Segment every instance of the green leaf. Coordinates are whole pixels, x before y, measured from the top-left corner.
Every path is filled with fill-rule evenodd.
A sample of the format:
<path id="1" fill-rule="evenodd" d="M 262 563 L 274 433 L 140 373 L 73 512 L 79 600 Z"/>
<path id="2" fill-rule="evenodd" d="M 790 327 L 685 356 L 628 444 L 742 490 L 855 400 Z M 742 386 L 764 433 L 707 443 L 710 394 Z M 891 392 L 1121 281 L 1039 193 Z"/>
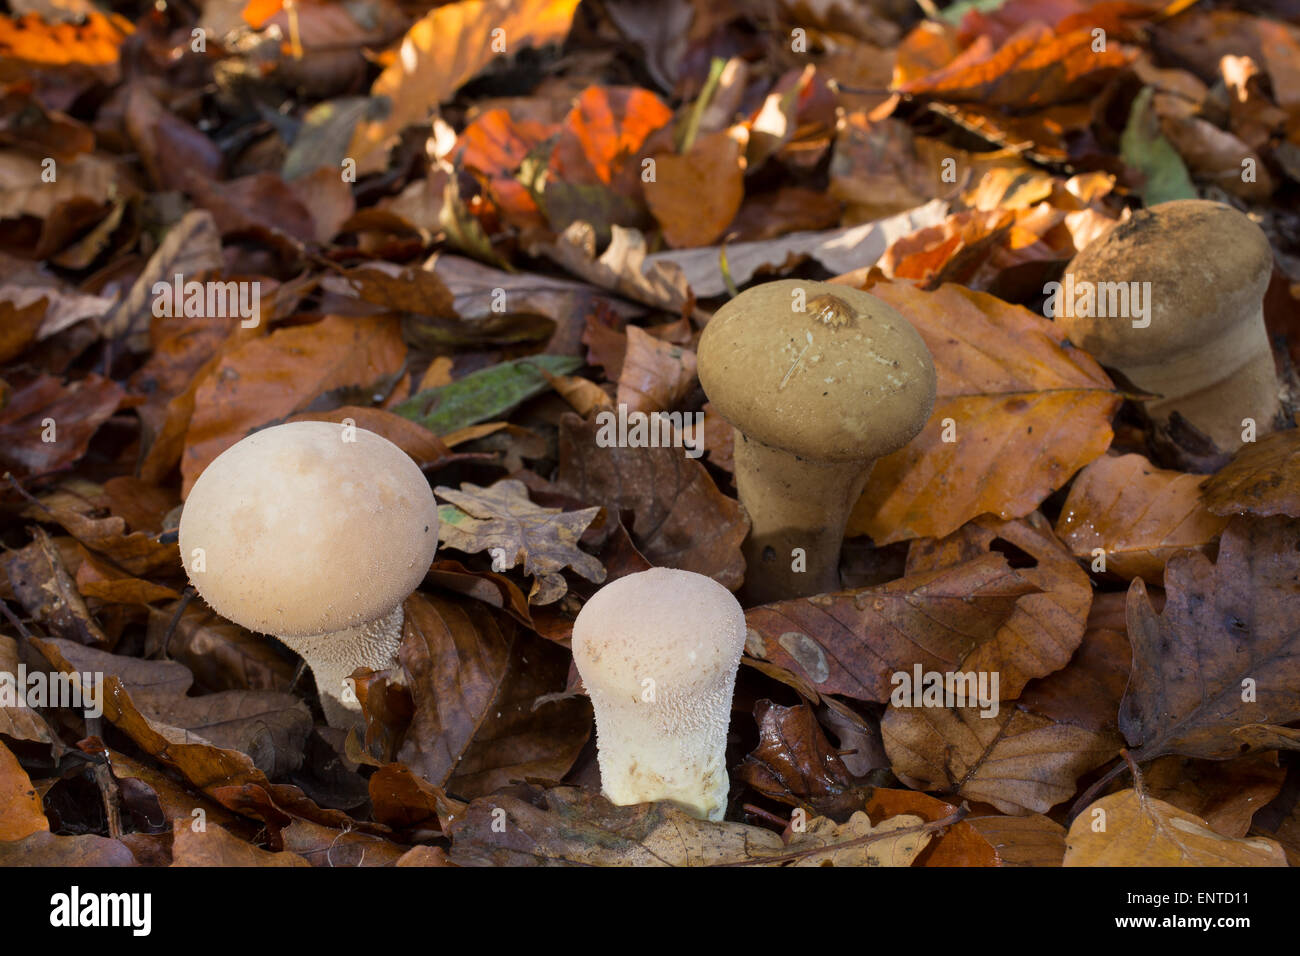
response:
<path id="1" fill-rule="evenodd" d="M 998 9 L 1003 5 L 1004 0 L 962 0 L 943 10 L 941 14 L 944 20 L 958 26 L 969 11 L 989 12 Z"/>
<path id="2" fill-rule="evenodd" d="M 1178 199 L 1197 198 L 1197 193 L 1182 158 L 1160 131 L 1159 120 L 1152 106 L 1153 88 L 1148 86 L 1143 88 L 1134 100 L 1126 126 L 1121 138 L 1121 156 L 1126 164 L 1138 170 L 1144 176 L 1144 183 L 1138 191 L 1147 207 Z"/>
<path id="3" fill-rule="evenodd" d="M 548 387 L 548 381 L 542 370 L 553 375 L 567 375 L 583 365 L 580 359 L 570 356 L 538 355 L 502 363 L 470 374 L 455 382 L 420 392 L 394 408 L 396 413 L 418 423 L 440 435 L 503 415 L 523 401 L 540 393 Z"/>

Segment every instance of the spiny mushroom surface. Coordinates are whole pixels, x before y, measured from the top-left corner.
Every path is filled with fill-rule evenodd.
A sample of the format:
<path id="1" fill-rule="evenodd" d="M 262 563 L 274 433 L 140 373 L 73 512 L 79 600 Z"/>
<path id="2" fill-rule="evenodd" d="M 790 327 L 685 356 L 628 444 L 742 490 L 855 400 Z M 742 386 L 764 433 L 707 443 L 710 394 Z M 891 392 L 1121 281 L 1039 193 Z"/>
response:
<path id="1" fill-rule="evenodd" d="M 1280 391 L 1261 307 L 1273 266 L 1273 255 L 1263 231 L 1231 206 L 1204 200 L 1177 200 L 1137 212 L 1127 221 L 1116 225 L 1077 254 L 1066 269 L 1077 289 L 1102 283 L 1149 283 L 1149 315 L 1138 328 L 1130 315 L 1078 315 L 1071 307 L 1055 317 L 1070 340 L 1105 365 L 1118 370 L 1136 387 L 1161 396 L 1144 404 L 1148 414 L 1157 424 L 1165 422 L 1176 411 L 1228 453 L 1242 446 L 1243 419 L 1254 419 L 1257 435 L 1272 431 L 1280 405 Z"/>
<path id="2" fill-rule="evenodd" d="M 711 403 L 735 429 L 735 475 L 740 498 L 753 524 L 744 548 L 747 565 L 744 594 L 748 603 L 762 603 L 839 589 L 838 561 L 847 517 L 861 493 L 875 460 L 903 446 L 923 428 L 935 401 L 936 375 L 926 344 L 900 313 L 869 293 L 846 286 L 812 281 L 781 280 L 752 287 L 721 307 L 708 322 L 698 347 L 698 376 Z M 807 567 L 799 571 L 794 549 L 801 549 Z"/>
<path id="3" fill-rule="evenodd" d="M 574 623 L 572 645 L 575 662 L 594 707 L 603 794 L 618 806 L 667 799 L 699 818 L 720 820 L 725 812 L 729 783 L 725 763 L 726 735 L 735 680 L 747 629 L 740 605 L 728 590 L 709 577 L 689 571 L 655 568 L 625 576 L 603 587 L 585 604 Z"/>
<path id="4" fill-rule="evenodd" d="M 365 429 L 331 423 L 299 422 L 271 427 L 248 436 L 219 455 L 199 476 L 184 505 L 179 530 L 179 546 L 189 579 L 207 603 L 221 615 L 253 631 L 276 636 L 304 659 L 313 672 L 327 720 L 333 727 L 356 724 L 360 707 L 344 682 L 359 665 L 380 670 L 394 665 L 403 625 L 402 601 L 418 586 L 432 562 L 438 537 L 438 514 L 432 492 L 421 470 L 398 446 Z"/>

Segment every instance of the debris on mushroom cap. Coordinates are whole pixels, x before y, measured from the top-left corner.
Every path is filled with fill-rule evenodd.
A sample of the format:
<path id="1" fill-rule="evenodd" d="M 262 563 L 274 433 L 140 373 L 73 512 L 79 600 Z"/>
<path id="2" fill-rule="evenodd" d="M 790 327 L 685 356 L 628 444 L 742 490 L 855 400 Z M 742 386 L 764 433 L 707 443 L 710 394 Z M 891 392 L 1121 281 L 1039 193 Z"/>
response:
<path id="1" fill-rule="evenodd" d="M 814 461 L 874 460 L 906 444 L 924 425 L 935 402 L 936 376 L 930 354 L 921 337 L 898 311 L 869 293 L 846 286 L 813 281 L 780 280 L 752 287 L 722 306 L 709 321 L 699 343 L 699 379 L 712 404 L 725 419 L 751 439 Z M 804 311 L 796 311 L 801 292 Z"/>
<path id="2" fill-rule="evenodd" d="M 1163 355 L 1196 349 L 1224 335 L 1235 321 L 1250 319 L 1259 308 L 1273 269 L 1273 257 L 1266 235 L 1247 216 L 1225 204 L 1200 199 L 1172 201 L 1136 212 L 1128 221 L 1116 224 L 1077 255 L 1066 269 L 1077 287 L 1080 283 L 1149 282 L 1150 327 L 1134 330 L 1131 316 L 1078 316 L 1069 311 L 1056 317 L 1071 342 L 1113 367 L 1154 364 Z"/>
<path id="3" fill-rule="evenodd" d="M 317 634 L 365 624 L 387 615 L 419 585 L 430 565 L 438 539 L 438 515 L 431 489 L 419 467 L 396 445 L 367 430 L 320 422 L 297 422 L 267 428 L 245 438 L 218 456 L 198 478 L 184 506 L 179 531 L 179 544 L 186 570 L 201 595 L 219 614 L 256 632 L 287 636 Z M 202 549 L 202 570 L 196 570 L 196 549 Z"/>
<path id="4" fill-rule="evenodd" d="M 573 655 L 596 714 L 598 754 L 604 794 L 617 805 L 667 799 L 699 816 L 720 820 L 725 807 L 728 785 L 725 762 L 726 737 L 735 678 L 746 635 L 744 614 L 734 596 L 713 579 L 688 571 L 656 568 L 623 577 L 601 588 L 583 608 L 573 626 Z"/>

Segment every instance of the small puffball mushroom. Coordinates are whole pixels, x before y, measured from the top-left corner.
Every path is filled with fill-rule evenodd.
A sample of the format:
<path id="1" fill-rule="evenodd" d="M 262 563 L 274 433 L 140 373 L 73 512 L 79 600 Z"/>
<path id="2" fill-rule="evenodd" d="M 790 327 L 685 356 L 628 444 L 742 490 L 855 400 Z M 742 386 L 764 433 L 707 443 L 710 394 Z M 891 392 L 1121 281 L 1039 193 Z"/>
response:
<path id="1" fill-rule="evenodd" d="M 1091 243 L 1070 262 L 1063 280 L 1065 295 L 1055 317 L 1070 340 L 1104 365 L 1118 370 L 1136 387 L 1161 396 L 1144 404 L 1152 421 L 1162 424 L 1176 411 L 1228 453 L 1242 445 L 1243 419 L 1253 418 L 1258 435 L 1271 431 L 1280 406 L 1280 390 L 1263 318 L 1262 300 L 1271 276 L 1273 256 L 1264 233 L 1250 219 L 1228 205 L 1202 200 L 1177 200 L 1138 212 Z M 1113 315 L 1113 311 L 1132 313 L 1132 283 L 1147 283 L 1146 315 Z M 1126 292 L 1130 307 L 1123 310 L 1120 292 Z M 1111 310 L 1112 291 L 1122 308 Z M 1081 297 L 1094 293 L 1096 306 Z"/>
<path id="2" fill-rule="evenodd" d="M 734 685 L 746 634 L 745 618 L 738 602 L 728 590 L 709 577 L 689 571 L 655 568 L 620 578 L 601 588 L 583 607 L 574 624 L 572 642 L 574 660 L 594 707 L 599 761 L 603 794 L 617 806 L 668 799 L 698 818 L 720 820 L 725 810 L 729 786 L 725 763 L 725 745 Z"/>
<path id="3" fill-rule="evenodd" d="M 186 500 L 179 527 L 179 544 L 187 576 L 207 603 L 221 615 L 253 631 L 276 636 L 301 656 L 313 672 L 328 724 L 344 728 L 359 723 L 359 705 L 345 682 L 358 666 L 380 670 L 394 665 L 403 627 L 402 601 L 417 587 L 430 567 L 438 537 L 439 518 L 431 489 L 419 467 L 400 448 L 377 434 L 348 424 L 296 422 L 260 430 L 224 451 L 203 471 Z"/>
<path id="4" fill-rule="evenodd" d="M 925 426 L 936 396 L 936 374 L 926 344 L 901 314 L 877 297 L 851 287 L 814 281 L 780 280 L 750 288 L 719 308 L 706 326 L 698 347 L 698 376 L 711 403 L 735 429 L 735 476 L 740 498 L 753 524 L 744 548 L 747 565 L 744 593 L 747 603 L 763 603 L 840 589 L 838 563 L 846 522 L 863 489 L 875 460 L 905 445 Z M 798 570 L 796 549 L 801 549 L 806 566 Z"/>

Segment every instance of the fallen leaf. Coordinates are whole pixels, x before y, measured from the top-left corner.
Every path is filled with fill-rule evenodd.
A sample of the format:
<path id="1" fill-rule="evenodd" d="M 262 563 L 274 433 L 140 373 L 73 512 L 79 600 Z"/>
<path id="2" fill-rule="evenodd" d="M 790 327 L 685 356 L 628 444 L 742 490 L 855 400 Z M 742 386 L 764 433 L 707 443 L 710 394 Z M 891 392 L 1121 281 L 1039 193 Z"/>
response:
<path id="1" fill-rule="evenodd" d="M 1286 774 L 1273 754 L 1261 753 L 1226 761 L 1205 761 L 1173 756 L 1162 757 L 1152 763 L 1144 772 L 1144 785 L 1148 794 L 1205 820 L 1212 830 L 1225 836 L 1243 838 L 1249 833 L 1255 813 L 1273 800 L 1281 790 Z"/>
<path id="2" fill-rule="evenodd" d="M 739 211 L 744 194 L 744 142 L 748 139 L 742 126 L 729 130 L 721 130 L 701 137 L 683 154 L 664 153 L 654 157 L 656 164 L 655 177 L 645 184 L 645 198 L 669 245 L 675 248 L 706 246 L 718 239 Z"/>
<path id="3" fill-rule="evenodd" d="M 808 703 L 785 708 L 765 699 L 757 702 L 754 709 L 754 717 L 758 725 L 758 744 L 732 773 L 733 780 L 739 780 L 768 798 L 788 805 L 811 807 L 816 814 L 840 816 L 844 811 L 860 809 L 862 798 L 849 771 L 831 746 Z"/>
<path id="4" fill-rule="evenodd" d="M 1209 510 L 1216 515 L 1247 514 L 1258 516 L 1282 515 L 1300 518 L 1300 430 L 1290 429 L 1262 437 L 1257 443 L 1243 445 L 1231 462 L 1204 482 L 1204 501 Z"/>
<path id="5" fill-rule="evenodd" d="M 897 674 L 912 682 L 914 667 L 924 671 L 957 671 L 998 633 L 1021 597 L 1037 588 L 1010 568 L 1003 556 L 989 554 L 942 568 L 919 572 L 880 586 L 789 600 L 747 609 L 746 653 L 801 676 L 823 694 L 836 694 L 883 703 L 901 688 Z"/>
<path id="6" fill-rule="evenodd" d="M 1020 867 L 1060 867 L 1064 857 L 1066 828 L 1040 813 L 1025 816 L 972 816 L 963 821 L 992 845 L 1002 865 Z"/>
<path id="7" fill-rule="evenodd" d="M 347 155 L 356 159 L 359 174 L 379 172 L 385 164 L 388 145 L 406 127 L 424 123 L 430 111 L 449 98 L 453 92 L 494 60 L 501 48 L 494 40 L 494 30 L 503 30 L 511 51 L 560 42 L 568 32 L 579 0 L 461 0 L 434 9 L 411 26 L 403 39 L 396 59 L 384 69 L 371 86 L 371 97 L 387 97 L 393 107 L 385 119 L 358 124 Z"/>
<path id="8" fill-rule="evenodd" d="M 640 327 L 629 325 L 627 329 L 627 348 L 618 375 L 617 403 L 627 407 L 628 413 L 636 412 L 647 413 L 674 409 L 686 396 L 696 383 L 696 352 L 652 336 Z"/>
<path id="9" fill-rule="evenodd" d="M 190 822 L 178 819 L 173 822 L 173 865 L 179 867 L 304 867 L 311 865 L 306 859 L 295 853 L 286 851 L 276 852 L 267 851 L 242 840 L 215 823 L 207 823 L 202 830 L 195 831 Z"/>
<path id="10" fill-rule="evenodd" d="M 1141 175 L 1143 181 L 1139 191 L 1144 203 L 1147 207 L 1174 200 L 1194 198 L 1198 195 L 1180 155 L 1162 133 L 1159 121 L 1151 104 L 1154 91 L 1152 87 L 1144 87 L 1133 101 L 1128 121 L 1121 138 L 1121 157 Z"/>
<path id="11" fill-rule="evenodd" d="M 598 506 L 575 512 L 538 506 L 528 499 L 526 486 L 519 480 L 506 479 L 486 488 L 463 482 L 459 491 L 442 485 L 435 488 L 435 495 L 452 506 L 439 506 L 439 540 L 445 546 L 470 553 L 488 551 L 497 571 L 523 564 L 523 571 L 535 579 L 528 598 L 532 604 L 551 604 L 564 595 L 568 587 L 561 572 L 566 566 L 588 580 L 599 583 L 605 579 L 605 571 L 598 560 L 577 547 L 577 541 L 600 510 Z"/>
<path id="12" fill-rule="evenodd" d="M 634 512 L 630 530 L 637 548 L 652 564 L 709 575 L 728 588 L 740 587 L 745 563 L 739 547 L 748 532 L 748 522 L 737 501 L 720 493 L 702 463 L 684 456 L 683 449 L 668 447 L 601 447 L 597 440 L 598 423 L 568 413 L 560 419 L 559 466 L 553 488 L 579 501 L 599 504 L 615 515 L 627 510 Z"/>
<path id="13" fill-rule="evenodd" d="M 1214 832 L 1203 819 L 1139 791 L 1127 789 L 1097 800 L 1076 817 L 1069 830 L 1063 866 L 1171 866 L 1186 867 L 1257 866 L 1287 866 L 1285 854 L 1277 842 L 1266 838 L 1234 839 Z"/>
<path id="14" fill-rule="evenodd" d="M 1247 747 L 1231 731 L 1246 724 L 1286 724 L 1300 718 L 1300 675 L 1296 671 L 1300 641 L 1300 603 L 1295 597 L 1300 555 L 1294 544 L 1300 536 L 1300 519 L 1236 519 L 1223 532 L 1216 563 L 1193 551 L 1172 556 L 1165 569 L 1166 605 L 1157 616 L 1140 577 L 1131 583 L 1128 598 L 1128 630 L 1133 649 L 1133 672 L 1120 709 L 1120 726 L 1138 762 L 1166 754 L 1216 759 L 1238 756 Z"/>
<path id="15" fill-rule="evenodd" d="M 0 741 L 0 843 L 23 840 L 32 834 L 49 830 L 49 824 L 44 813 L 42 797 L 32 785 L 30 779 L 14 755 L 4 743 Z"/>
<path id="16" fill-rule="evenodd" d="M 84 378 L 65 385 L 56 378 L 42 374 L 12 392 L 0 413 L 0 469 L 9 470 L 20 476 L 45 474 L 73 464 L 85 455 L 94 434 L 117 410 L 125 393 L 116 382 L 92 373 Z"/>
<path id="17" fill-rule="evenodd" d="M 1096 559 L 1095 548 L 1104 551 L 1105 570 L 1130 580 L 1139 576 L 1152 585 L 1160 585 L 1168 559 L 1185 548 L 1207 554 L 1228 521 L 1209 513 L 1201 499 L 1200 486 L 1204 476 L 1160 469 L 1139 454 L 1102 457 L 1085 467 L 1075 478 L 1057 524 L 1057 533 L 1077 558 L 1089 564 Z"/>
<path id="18" fill-rule="evenodd" d="M 566 356 L 538 355 L 502 363 L 470 374 L 450 384 L 423 391 L 393 407 L 392 411 L 417 423 L 439 436 L 506 414 L 521 402 L 546 390 L 549 384 L 543 372 L 559 375 L 571 373 L 581 366 L 580 360 Z"/>
<path id="19" fill-rule="evenodd" d="M 863 496 L 852 513 L 846 535 L 869 534 L 878 546 L 911 537 L 944 536 L 985 511 L 1006 519 L 1026 515 L 1082 466 L 1103 454 L 1111 440 L 1110 419 L 1122 401 L 1102 369 L 1086 353 L 1065 344 L 1065 337 L 1049 320 L 984 294 L 948 284 L 926 293 L 901 283 L 876 283 L 869 290 L 901 312 L 924 339 L 935 361 L 939 393 L 927 427 L 906 446 L 876 463 Z M 944 441 L 945 428 L 954 440 Z"/>

